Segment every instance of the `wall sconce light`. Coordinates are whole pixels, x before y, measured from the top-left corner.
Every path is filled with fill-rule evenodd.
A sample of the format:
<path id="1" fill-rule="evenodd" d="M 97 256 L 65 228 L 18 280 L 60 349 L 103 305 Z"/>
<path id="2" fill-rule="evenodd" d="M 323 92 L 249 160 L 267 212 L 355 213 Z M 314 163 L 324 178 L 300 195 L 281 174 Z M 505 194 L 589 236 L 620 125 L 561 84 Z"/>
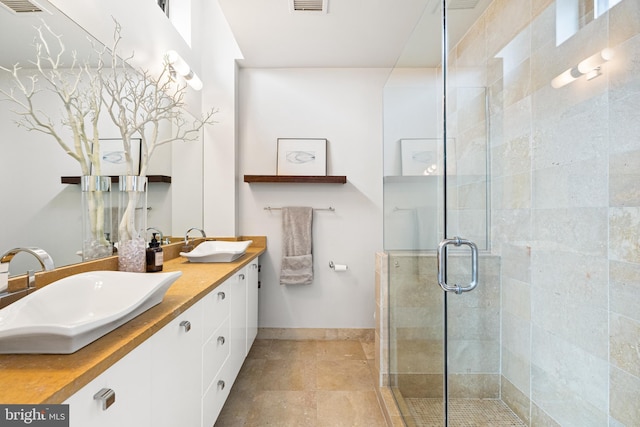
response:
<path id="1" fill-rule="evenodd" d="M 552 87 L 558 89 L 574 81 L 583 75 L 586 75 L 586 79 L 590 80 L 599 76 L 602 74 L 601 69 L 602 65 L 613 58 L 614 51 L 610 48 L 606 48 L 601 51 L 580 62 L 578 65 L 567 70 L 556 77 L 551 82 Z"/>
<path id="2" fill-rule="evenodd" d="M 203 86 L 202 82 L 185 61 L 180 57 L 176 51 L 171 50 L 166 53 L 166 57 L 169 64 L 170 70 L 183 77 L 187 83 L 195 90 L 201 90 Z"/>

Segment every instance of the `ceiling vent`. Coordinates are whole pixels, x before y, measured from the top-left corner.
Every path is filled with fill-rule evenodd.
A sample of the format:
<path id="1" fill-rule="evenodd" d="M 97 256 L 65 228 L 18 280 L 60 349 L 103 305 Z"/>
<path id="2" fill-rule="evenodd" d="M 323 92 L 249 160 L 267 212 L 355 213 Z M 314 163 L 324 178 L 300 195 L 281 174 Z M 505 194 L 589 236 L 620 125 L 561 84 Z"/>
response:
<path id="1" fill-rule="evenodd" d="M 44 12 L 46 10 L 36 3 L 32 1 L 28 0 L 0 0 L 0 4 L 12 12 L 19 14 L 24 13 Z"/>
<path id="2" fill-rule="evenodd" d="M 327 13 L 327 6 L 328 0 L 289 0 L 290 11 L 293 12 L 325 14 Z"/>

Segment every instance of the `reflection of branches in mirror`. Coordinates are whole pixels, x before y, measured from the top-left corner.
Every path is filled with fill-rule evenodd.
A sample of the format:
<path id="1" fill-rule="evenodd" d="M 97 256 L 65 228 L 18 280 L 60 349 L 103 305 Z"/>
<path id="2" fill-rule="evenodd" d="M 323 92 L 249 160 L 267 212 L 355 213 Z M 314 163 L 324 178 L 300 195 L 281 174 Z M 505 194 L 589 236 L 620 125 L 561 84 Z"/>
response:
<path id="1" fill-rule="evenodd" d="M 121 40 L 121 26 L 116 22 L 113 45 L 110 49 L 110 67 L 106 66 L 105 58 L 107 49 L 103 48 L 99 53 L 99 59 L 97 74 L 102 90 L 102 100 L 107 113 L 117 127 L 123 141 L 126 160 L 130 174 L 135 170 L 131 148 L 132 140 L 139 137 L 142 141 L 139 176 L 146 176 L 150 159 L 157 147 L 178 140 L 196 140 L 204 125 L 214 123 L 213 117 L 217 110 L 210 110 L 190 126 L 184 118 L 184 102 L 187 86 L 176 83 L 170 72 L 170 67 L 166 57 L 160 75 L 155 77 L 145 70 L 133 70 L 128 64 L 128 59 L 119 54 L 118 46 Z M 172 124 L 170 134 L 166 137 L 160 130 L 160 126 L 164 123 Z"/>
<path id="2" fill-rule="evenodd" d="M 90 68 L 88 58 L 81 64 L 74 53 L 72 63 L 66 66 L 61 59 L 65 49 L 61 36 L 55 34 L 45 23 L 37 29 L 35 66 L 36 74 L 23 79 L 21 75 L 22 69 L 18 63 L 11 69 L 0 67 L 4 71 L 10 73 L 16 86 L 8 91 L 0 89 L 0 93 L 18 108 L 14 111 L 19 117 L 18 124 L 30 131 L 38 131 L 52 136 L 65 152 L 80 163 L 82 175 L 101 175 L 100 145 L 98 120 L 103 108 L 116 126 L 122 138 L 128 174 L 133 175 L 136 170 L 133 165 L 132 140 L 138 138 L 142 140 L 139 176 L 145 178 L 151 157 L 157 147 L 178 140 L 196 140 L 203 126 L 214 123 L 214 108 L 191 124 L 184 119 L 184 98 L 188 86 L 177 84 L 171 76 L 169 64 L 165 57 L 162 70 L 158 77 L 153 77 L 148 71 L 132 69 L 128 62 L 133 56 L 125 57 L 119 55 L 118 47 L 121 40 L 121 26 L 115 21 L 114 41 L 111 47 L 91 45 L 98 57 L 97 68 Z M 54 94 L 61 104 L 64 113 L 61 125 L 73 132 L 73 147 L 67 143 L 60 129 L 48 115 L 38 108 L 38 95 L 44 90 Z M 121 236 L 133 236 L 130 230 L 123 230 L 123 226 L 135 208 L 135 200 L 131 200 L 131 209 L 127 209 L 121 221 Z M 168 137 L 159 127 L 166 122 L 171 128 Z"/>
<path id="3" fill-rule="evenodd" d="M 37 36 L 34 45 L 36 50 L 35 61 L 31 62 L 35 67 L 35 73 L 24 78 L 20 75 L 25 72 L 19 64 L 15 64 L 11 70 L 0 65 L 0 69 L 11 74 L 15 87 L 7 91 L 0 89 L 4 98 L 14 104 L 14 112 L 18 117 L 15 124 L 30 131 L 36 131 L 52 136 L 65 152 L 79 163 L 83 175 L 89 175 L 93 165 L 94 174 L 100 174 L 100 162 L 96 152 L 91 146 L 98 143 L 98 119 L 101 107 L 100 82 L 87 66 L 88 62 L 80 63 L 74 51 L 71 64 L 65 64 L 62 60 L 65 49 L 61 36 L 55 34 L 44 22 L 42 27 L 36 28 Z M 37 107 L 38 100 L 45 95 L 43 91 L 53 93 L 61 104 L 63 115 L 60 124 L 56 124 L 47 113 Z M 73 146 L 66 142 L 59 125 L 72 131 L 73 137 Z M 87 127 L 92 131 L 87 133 Z"/>

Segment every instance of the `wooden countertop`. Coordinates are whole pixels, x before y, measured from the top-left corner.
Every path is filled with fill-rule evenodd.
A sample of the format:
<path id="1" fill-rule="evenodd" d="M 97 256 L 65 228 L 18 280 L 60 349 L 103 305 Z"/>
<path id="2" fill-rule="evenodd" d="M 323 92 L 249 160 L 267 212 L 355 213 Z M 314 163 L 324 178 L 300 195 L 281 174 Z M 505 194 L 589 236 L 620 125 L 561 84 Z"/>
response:
<path id="1" fill-rule="evenodd" d="M 0 355 L 0 404 L 34 404 L 61 403 L 115 363 L 243 267 L 266 250 L 266 242 L 260 242 L 257 246 L 255 240 L 244 255 L 232 263 L 190 263 L 185 258 L 179 257 L 164 262 L 163 272 L 182 271 L 182 275 L 168 290 L 162 302 L 139 316 L 74 353 L 67 355 Z"/>

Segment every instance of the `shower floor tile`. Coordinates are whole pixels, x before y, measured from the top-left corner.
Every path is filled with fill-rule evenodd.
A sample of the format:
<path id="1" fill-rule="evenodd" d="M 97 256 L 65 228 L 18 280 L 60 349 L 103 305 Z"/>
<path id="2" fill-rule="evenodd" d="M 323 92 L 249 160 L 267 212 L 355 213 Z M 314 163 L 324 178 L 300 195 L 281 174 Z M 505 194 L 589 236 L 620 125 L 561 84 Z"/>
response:
<path id="1" fill-rule="evenodd" d="M 449 427 L 508 426 L 524 427 L 525 425 L 502 401 L 491 399 L 451 399 L 449 406 Z M 441 427 L 443 423 L 442 399 L 404 398 L 416 427 Z"/>

